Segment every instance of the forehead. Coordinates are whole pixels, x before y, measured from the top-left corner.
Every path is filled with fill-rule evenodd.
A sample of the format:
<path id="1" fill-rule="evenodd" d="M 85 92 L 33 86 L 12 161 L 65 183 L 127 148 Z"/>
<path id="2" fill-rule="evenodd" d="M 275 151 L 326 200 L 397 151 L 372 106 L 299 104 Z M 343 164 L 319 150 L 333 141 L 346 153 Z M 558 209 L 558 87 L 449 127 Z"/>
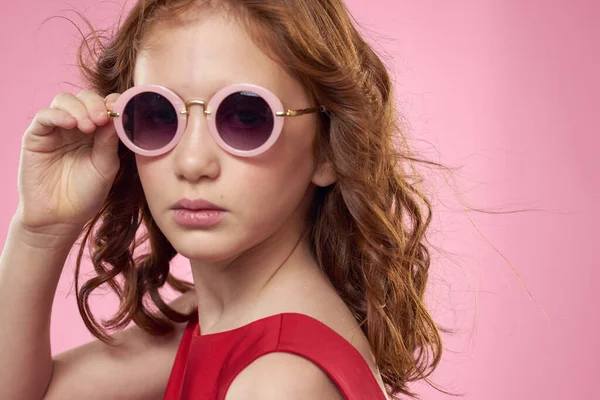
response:
<path id="1" fill-rule="evenodd" d="M 207 98 L 227 84 L 236 83 L 253 83 L 268 88 L 283 100 L 285 94 L 295 90 L 297 84 L 279 65 L 256 46 L 241 24 L 236 19 L 224 13 L 211 12 L 178 23 L 160 23 L 151 29 L 144 40 L 136 62 L 134 73 L 134 84 L 159 84 L 170 88 L 184 98 Z"/>

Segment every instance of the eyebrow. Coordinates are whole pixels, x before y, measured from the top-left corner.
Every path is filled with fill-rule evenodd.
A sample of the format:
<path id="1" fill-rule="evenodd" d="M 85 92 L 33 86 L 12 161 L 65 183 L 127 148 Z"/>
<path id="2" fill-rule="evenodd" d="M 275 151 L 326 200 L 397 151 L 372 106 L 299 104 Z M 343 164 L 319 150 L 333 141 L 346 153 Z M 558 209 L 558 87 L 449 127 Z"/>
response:
<path id="1" fill-rule="evenodd" d="M 200 88 L 203 86 L 199 85 L 192 85 L 187 82 L 183 82 L 179 84 L 172 82 L 166 82 L 168 83 L 153 81 L 147 82 L 144 84 L 154 84 L 166 87 L 174 92 L 185 101 L 193 99 L 199 99 L 207 101 L 215 95 L 218 91 L 227 86 L 238 83 L 247 83 L 256 84 L 265 88 L 272 92 L 281 100 L 282 103 L 286 108 L 288 103 L 285 94 L 278 94 L 279 91 L 269 85 L 262 83 L 255 83 L 250 80 L 233 80 L 225 78 L 211 81 L 210 84 L 204 87 L 210 86 L 210 90 L 194 90 L 195 87 Z"/>
<path id="2" fill-rule="evenodd" d="M 219 80 L 217 81 L 213 81 L 207 85 L 192 85 L 186 82 L 180 83 L 173 82 L 153 81 L 145 82 L 145 84 L 152 84 L 166 87 L 174 92 L 184 100 L 197 99 L 208 100 L 220 89 L 233 83 L 228 80 Z M 135 84 L 139 86 L 139 83 Z M 208 90 L 204 90 L 208 87 Z"/>
<path id="3" fill-rule="evenodd" d="M 256 84 L 269 90 L 279 98 L 285 110 L 290 109 L 297 109 L 304 108 L 304 105 L 294 105 L 284 90 L 279 89 L 265 82 L 258 83 L 250 79 L 235 80 L 224 78 L 209 80 L 210 83 L 203 88 L 209 86 L 211 90 L 194 90 L 195 87 L 202 88 L 202 85 L 193 85 L 186 81 L 176 82 L 167 82 L 150 80 L 144 84 L 154 84 L 166 87 L 174 92 L 185 102 L 192 100 L 202 100 L 208 102 L 218 91 L 227 86 L 238 83 L 247 83 Z M 311 107 L 310 104 L 306 107 Z M 310 102 L 310 96 L 308 100 Z"/>

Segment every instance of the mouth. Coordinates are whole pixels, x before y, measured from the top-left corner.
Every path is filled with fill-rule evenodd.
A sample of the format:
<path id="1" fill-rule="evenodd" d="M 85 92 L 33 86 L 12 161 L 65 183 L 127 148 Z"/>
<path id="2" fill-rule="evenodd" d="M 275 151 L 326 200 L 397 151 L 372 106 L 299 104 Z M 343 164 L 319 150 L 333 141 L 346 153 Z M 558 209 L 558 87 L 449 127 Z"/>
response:
<path id="1" fill-rule="evenodd" d="M 194 211 L 227 211 L 219 206 L 212 203 L 207 200 L 198 198 L 199 199 L 195 199 L 183 198 L 178 201 L 172 205 L 171 209 L 175 210 L 180 209 Z"/>

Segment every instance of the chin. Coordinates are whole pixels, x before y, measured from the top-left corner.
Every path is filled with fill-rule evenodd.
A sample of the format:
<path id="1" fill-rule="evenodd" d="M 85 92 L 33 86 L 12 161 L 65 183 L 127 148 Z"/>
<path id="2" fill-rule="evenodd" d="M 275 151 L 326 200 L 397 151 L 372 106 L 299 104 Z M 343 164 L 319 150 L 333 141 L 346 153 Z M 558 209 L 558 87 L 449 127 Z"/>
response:
<path id="1" fill-rule="evenodd" d="M 238 239 L 222 233 L 218 234 L 210 231 L 192 231 L 186 231 L 170 232 L 170 235 L 164 234 L 168 239 L 178 254 L 188 259 L 203 262 L 218 262 L 233 258 L 240 254 L 244 250 Z"/>

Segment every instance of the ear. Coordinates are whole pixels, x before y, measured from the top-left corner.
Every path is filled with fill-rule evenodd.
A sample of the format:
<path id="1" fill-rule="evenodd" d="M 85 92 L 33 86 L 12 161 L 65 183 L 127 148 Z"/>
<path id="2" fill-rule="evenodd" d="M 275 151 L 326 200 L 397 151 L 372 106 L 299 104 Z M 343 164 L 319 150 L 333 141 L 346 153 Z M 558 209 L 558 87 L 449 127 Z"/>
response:
<path id="1" fill-rule="evenodd" d="M 333 184 L 336 180 L 330 161 L 323 161 L 317 164 L 311 181 L 316 185 L 321 187 L 325 187 Z"/>

